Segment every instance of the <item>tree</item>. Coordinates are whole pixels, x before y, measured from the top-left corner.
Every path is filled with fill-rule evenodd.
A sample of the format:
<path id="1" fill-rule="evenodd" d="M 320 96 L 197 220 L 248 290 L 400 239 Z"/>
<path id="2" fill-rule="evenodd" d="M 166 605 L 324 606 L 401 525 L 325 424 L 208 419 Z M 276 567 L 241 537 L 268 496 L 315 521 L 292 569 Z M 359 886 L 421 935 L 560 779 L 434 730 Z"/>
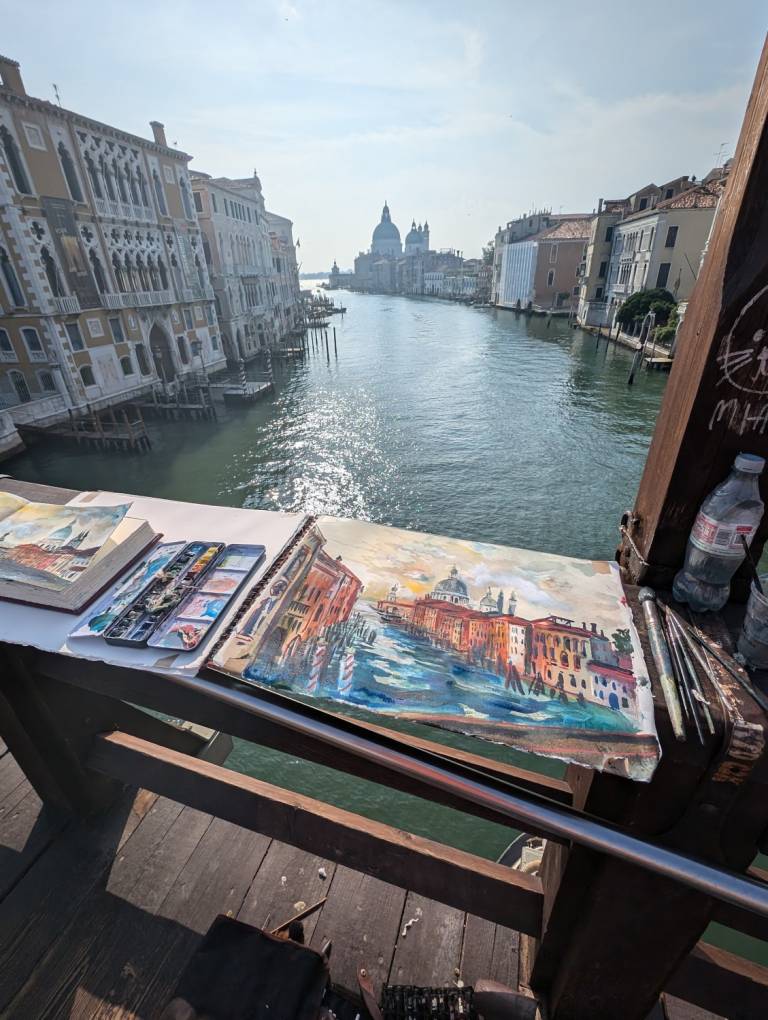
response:
<path id="1" fill-rule="evenodd" d="M 623 628 L 615 631 L 611 635 L 614 646 L 620 654 L 630 654 L 632 650 L 632 643 L 629 628 Z"/>
<path id="2" fill-rule="evenodd" d="M 676 301 L 672 294 L 664 288 L 655 288 L 637 292 L 629 297 L 620 308 L 617 314 L 617 321 L 623 326 L 630 326 L 635 320 L 644 318 L 649 311 L 654 310 L 658 318 L 661 311 L 664 315 L 665 322 L 672 309 L 676 307 Z"/>
<path id="3" fill-rule="evenodd" d="M 482 259 L 484 264 L 489 265 L 493 263 L 495 248 L 495 242 L 492 238 L 488 243 L 482 247 Z"/>

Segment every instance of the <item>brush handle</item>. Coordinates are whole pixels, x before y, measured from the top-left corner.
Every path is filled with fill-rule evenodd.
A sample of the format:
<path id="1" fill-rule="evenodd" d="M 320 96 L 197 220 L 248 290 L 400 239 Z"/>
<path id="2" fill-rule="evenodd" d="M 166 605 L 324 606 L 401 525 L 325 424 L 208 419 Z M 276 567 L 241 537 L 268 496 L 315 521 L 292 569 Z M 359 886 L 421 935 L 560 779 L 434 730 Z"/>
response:
<path id="1" fill-rule="evenodd" d="M 677 740 L 684 741 L 686 737 L 681 704 L 678 696 L 670 654 L 662 629 L 655 598 L 655 592 L 649 588 L 645 587 L 640 590 L 638 597 L 642 605 L 647 628 L 648 637 L 673 731 Z"/>

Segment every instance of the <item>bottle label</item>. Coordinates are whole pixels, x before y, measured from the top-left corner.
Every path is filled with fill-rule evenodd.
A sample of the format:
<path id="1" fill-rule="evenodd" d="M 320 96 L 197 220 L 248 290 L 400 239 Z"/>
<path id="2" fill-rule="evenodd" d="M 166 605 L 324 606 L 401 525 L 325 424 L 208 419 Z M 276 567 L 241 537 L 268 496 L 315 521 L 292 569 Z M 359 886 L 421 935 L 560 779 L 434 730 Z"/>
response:
<path id="1" fill-rule="evenodd" d="M 700 511 L 697 516 L 690 537 L 691 542 L 700 550 L 721 555 L 732 556 L 743 556 L 744 552 L 741 539 L 744 538 L 749 546 L 757 529 L 756 525 L 723 523 L 712 518 Z"/>

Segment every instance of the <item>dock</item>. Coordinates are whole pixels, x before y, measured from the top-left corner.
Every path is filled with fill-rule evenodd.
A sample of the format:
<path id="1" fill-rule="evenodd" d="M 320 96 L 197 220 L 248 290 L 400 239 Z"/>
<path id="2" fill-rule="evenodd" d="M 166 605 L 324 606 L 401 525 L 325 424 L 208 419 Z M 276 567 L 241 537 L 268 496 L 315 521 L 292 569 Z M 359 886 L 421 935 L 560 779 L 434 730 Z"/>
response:
<path id="1" fill-rule="evenodd" d="M 112 408 L 105 411 L 76 414 L 70 413 L 68 420 L 50 425 L 18 424 L 18 432 L 25 440 L 48 439 L 74 440 L 78 445 L 83 445 L 102 450 L 119 450 L 125 452 L 141 452 L 151 449 L 151 442 L 140 406 Z"/>

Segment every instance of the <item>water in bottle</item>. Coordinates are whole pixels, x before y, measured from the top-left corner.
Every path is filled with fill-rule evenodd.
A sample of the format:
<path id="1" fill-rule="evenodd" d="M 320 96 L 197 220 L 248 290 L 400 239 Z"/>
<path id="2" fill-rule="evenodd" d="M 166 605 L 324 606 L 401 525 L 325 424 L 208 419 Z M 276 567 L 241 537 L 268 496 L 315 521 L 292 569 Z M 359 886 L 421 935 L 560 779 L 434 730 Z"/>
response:
<path id="1" fill-rule="evenodd" d="M 765 464 L 764 458 L 750 454 L 738 454 L 730 475 L 703 501 L 688 540 L 684 565 L 674 579 L 673 594 L 676 601 L 688 603 L 695 612 L 720 610 L 728 600 L 731 579 L 745 557 L 742 538 L 750 545 L 763 514 L 764 506 L 759 493 L 758 480 Z"/>

